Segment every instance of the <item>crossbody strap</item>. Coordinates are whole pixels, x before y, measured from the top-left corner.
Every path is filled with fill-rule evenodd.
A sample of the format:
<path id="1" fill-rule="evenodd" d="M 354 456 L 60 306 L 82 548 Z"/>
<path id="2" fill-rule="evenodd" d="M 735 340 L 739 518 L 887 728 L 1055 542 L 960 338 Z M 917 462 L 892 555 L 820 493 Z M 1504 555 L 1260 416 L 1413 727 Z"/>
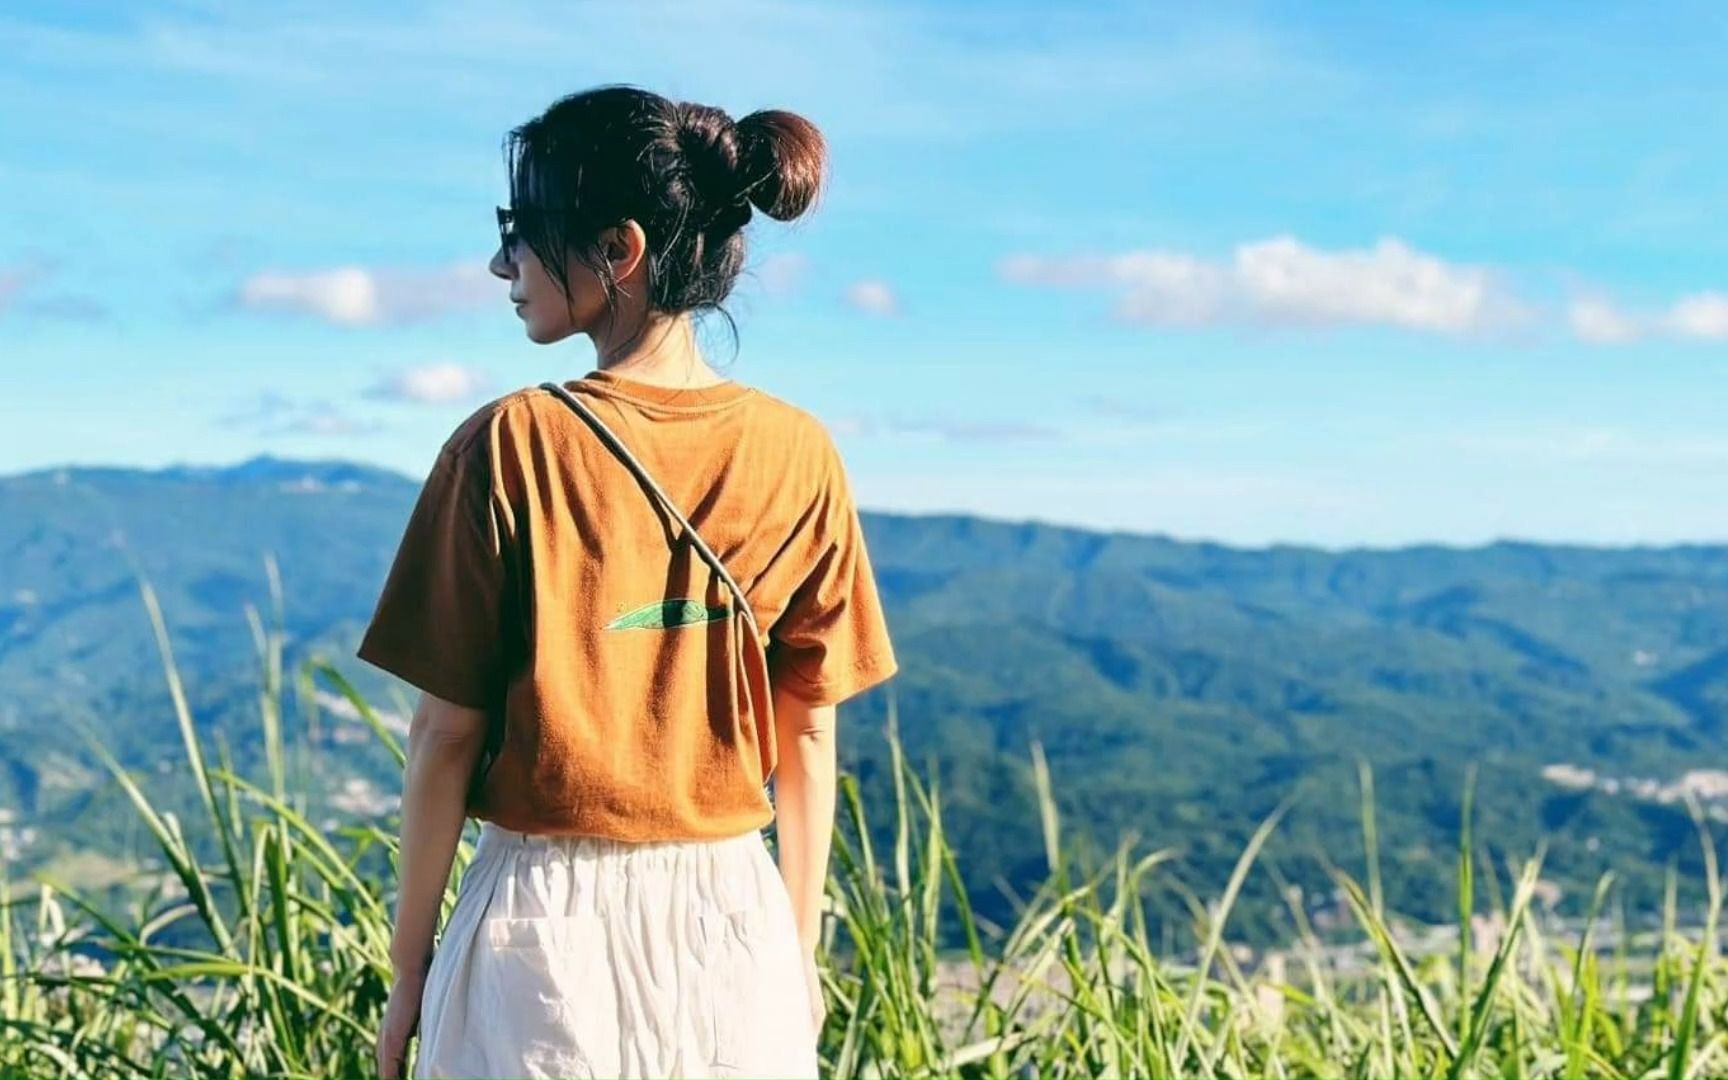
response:
<path id="1" fill-rule="evenodd" d="M 594 412 L 564 386 L 556 382 L 548 381 L 539 385 L 556 395 L 587 421 L 604 443 L 615 453 L 679 523 L 700 555 L 720 576 L 733 594 L 753 633 L 760 635 L 753 610 L 743 591 L 718 557 L 703 540 L 690 523 L 635 457 Z"/>

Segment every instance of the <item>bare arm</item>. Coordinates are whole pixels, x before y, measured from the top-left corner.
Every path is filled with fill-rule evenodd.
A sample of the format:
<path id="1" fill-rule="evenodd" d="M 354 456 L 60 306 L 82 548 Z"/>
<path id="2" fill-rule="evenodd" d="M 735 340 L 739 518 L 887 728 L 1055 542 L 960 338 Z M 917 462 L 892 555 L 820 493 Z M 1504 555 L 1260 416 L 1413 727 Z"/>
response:
<path id="1" fill-rule="evenodd" d="M 465 819 L 465 793 L 484 743 L 486 712 L 453 704 L 423 693 L 410 726 L 402 803 L 399 868 L 400 886 L 391 953 L 392 963 L 399 975 L 422 975 L 430 962 L 437 919 Z"/>
<path id="2" fill-rule="evenodd" d="M 776 832 L 780 872 L 790 895 L 800 941 L 806 957 L 813 957 L 820 937 L 820 910 L 826 881 L 836 801 L 836 754 L 835 733 L 837 706 L 811 706 L 781 687 L 774 687 L 778 763 L 775 772 Z"/>

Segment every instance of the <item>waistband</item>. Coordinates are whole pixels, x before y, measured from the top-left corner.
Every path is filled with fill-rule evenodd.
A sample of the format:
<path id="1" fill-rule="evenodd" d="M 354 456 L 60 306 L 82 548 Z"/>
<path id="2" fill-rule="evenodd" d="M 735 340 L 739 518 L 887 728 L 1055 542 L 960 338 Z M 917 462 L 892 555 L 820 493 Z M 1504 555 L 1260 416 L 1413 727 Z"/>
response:
<path id="1" fill-rule="evenodd" d="M 734 850 L 766 849 L 763 834 L 759 829 L 732 836 L 714 839 L 628 841 L 595 835 L 526 833 L 482 820 L 477 851 L 486 850 L 500 851 L 511 850 L 551 853 L 600 859 L 616 859 L 725 853 Z"/>

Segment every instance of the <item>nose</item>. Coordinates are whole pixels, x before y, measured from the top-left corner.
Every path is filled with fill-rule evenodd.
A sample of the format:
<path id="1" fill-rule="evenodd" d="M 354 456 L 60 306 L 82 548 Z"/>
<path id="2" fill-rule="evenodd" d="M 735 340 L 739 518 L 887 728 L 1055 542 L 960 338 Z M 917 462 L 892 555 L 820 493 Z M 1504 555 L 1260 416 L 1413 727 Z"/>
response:
<path id="1" fill-rule="evenodd" d="M 514 280 L 515 274 L 514 262 L 506 257 L 501 244 L 489 262 L 488 269 L 495 276 L 504 280 Z"/>

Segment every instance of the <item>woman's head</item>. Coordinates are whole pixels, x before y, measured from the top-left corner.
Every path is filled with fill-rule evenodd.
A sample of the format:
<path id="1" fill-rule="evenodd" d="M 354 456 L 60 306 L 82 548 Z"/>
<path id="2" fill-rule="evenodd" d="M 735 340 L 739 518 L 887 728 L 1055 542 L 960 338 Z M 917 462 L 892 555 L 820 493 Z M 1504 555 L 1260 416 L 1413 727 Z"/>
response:
<path id="1" fill-rule="evenodd" d="M 634 335 L 647 318 L 720 309 L 745 262 L 744 228 L 756 208 L 778 220 L 793 220 L 811 207 L 820 189 L 825 163 L 824 140 L 811 122 L 782 110 L 757 111 L 736 121 L 714 107 L 678 102 L 629 86 L 607 86 L 564 97 L 508 135 L 505 144 L 511 203 L 491 272 L 507 280 L 531 341 L 549 343 L 577 333 Z"/>

